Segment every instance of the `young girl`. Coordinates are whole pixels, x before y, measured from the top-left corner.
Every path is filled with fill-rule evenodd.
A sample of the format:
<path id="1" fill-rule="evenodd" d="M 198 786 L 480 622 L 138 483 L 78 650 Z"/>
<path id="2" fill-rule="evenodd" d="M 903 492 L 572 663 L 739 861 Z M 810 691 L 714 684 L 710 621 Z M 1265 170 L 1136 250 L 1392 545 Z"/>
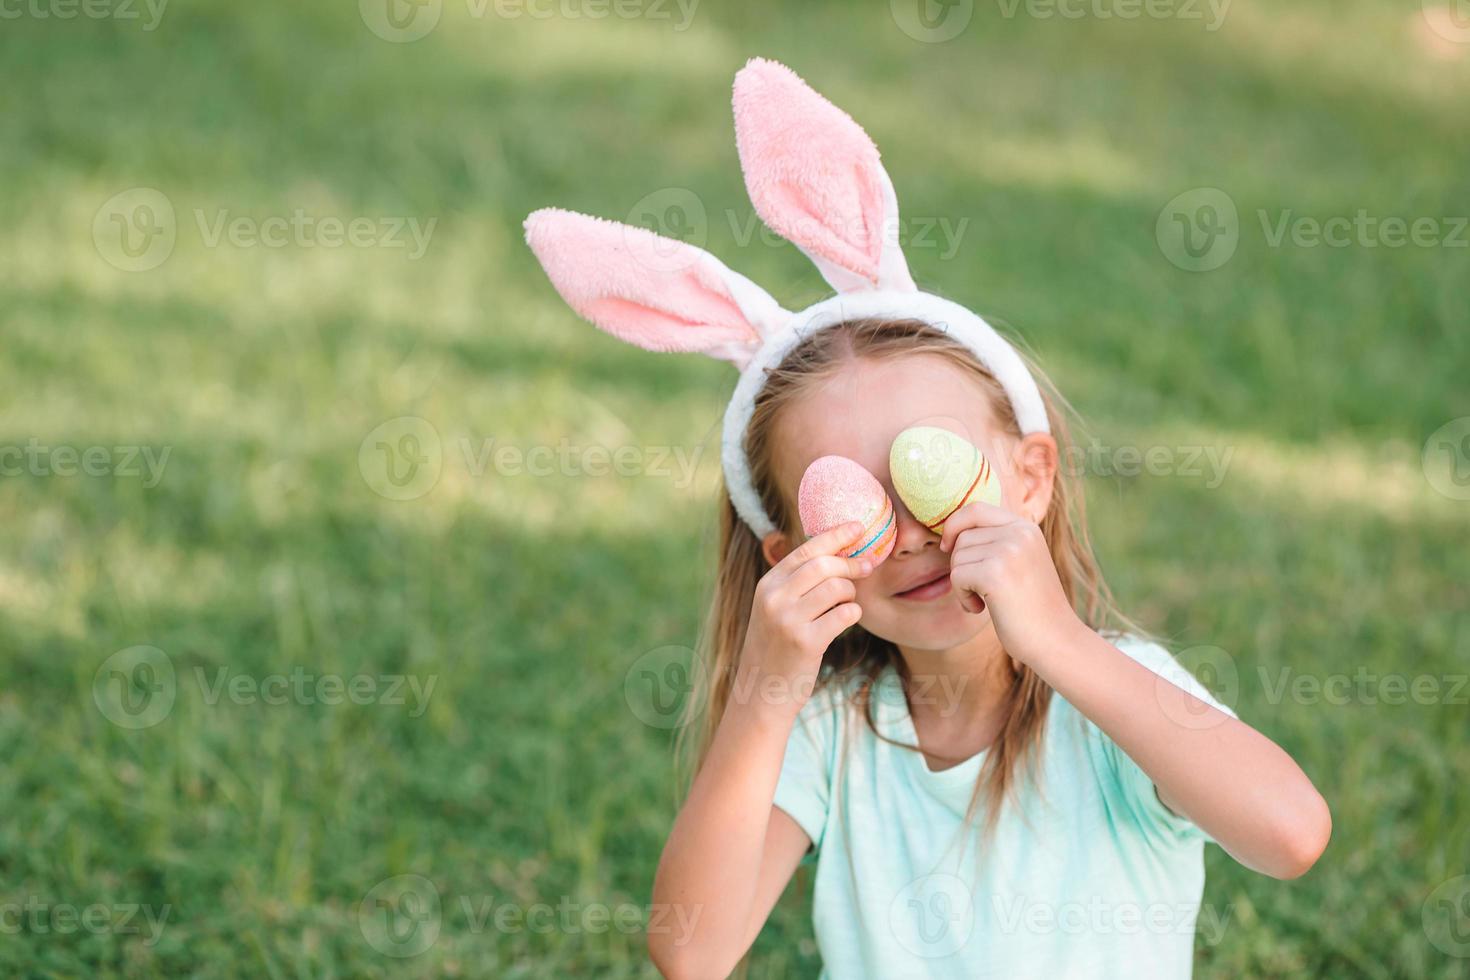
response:
<path id="1" fill-rule="evenodd" d="M 1068 445 L 1063 417 L 1033 368 L 979 316 L 916 288 L 897 245 L 898 213 L 892 186 L 866 133 L 782 66 L 754 60 L 735 79 L 736 134 L 748 188 L 760 217 L 810 256 L 839 294 L 795 315 L 704 251 L 635 229 L 555 210 L 527 219 L 528 242 L 570 305 L 607 332 L 650 349 L 699 351 L 734 362 L 742 372 L 725 418 L 722 460 L 726 481 L 717 589 L 708 626 L 700 767 L 659 863 L 653 901 L 679 909 L 690 932 L 649 931 L 651 956 L 668 977 L 719 978 L 737 967 L 805 854 L 814 855 L 814 930 L 829 977 L 1188 977 L 1196 928 L 1228 928 L 1228 910 L 1201 909 L 1204 840 L 1214 840 L 1245 866 L 1282 879 L 1304 874 L 1326 847 L 1331 824 L 1326 804 L 1288 754 L 1245 724 L 1116 612 L 1090 552 L 1079 490 L 1058 465 Z M 913 518 L 894 491 L 887 464 L 893 437 L 916 423 L 948 428 L 978 446 L 998 473 L 1003 504 L 969 503 L 946 519 L 938 535 Z M 805 540 L 796 517 L 797 485 L 811 460 L 835 453 L 862 463 L 895 499 L 896 544 L 885 561 L 846 556 L 862 528 L 852 523 Z"/>

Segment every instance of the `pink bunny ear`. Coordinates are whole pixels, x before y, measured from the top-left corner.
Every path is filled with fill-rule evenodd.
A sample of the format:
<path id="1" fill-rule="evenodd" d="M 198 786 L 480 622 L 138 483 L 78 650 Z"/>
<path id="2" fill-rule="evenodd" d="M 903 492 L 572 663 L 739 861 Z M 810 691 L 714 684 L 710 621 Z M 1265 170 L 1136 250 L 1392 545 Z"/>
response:
<path id="1" fill-rule="evenodd" d="M 765 334 L 790 317 L 766 292 L 701 249 L 639 228 L 550 207 L 533 213 L 524 221 L 527 241 L 562 298 L 577 312 L 605 332 L 647 350 L 667 352 L 699 352 L 743 367 L 758 349 Z"/>
<path id="2" fill-rule="evenodd" d="M 872 140 L 852 118 L 820 95 L 785 65 L 763 59 L 752 59 L 735 77 L 733 102 L 738 150 L 748 192 L 758 214 L 769 227 L 803 249 L 838 293 L 875 289 L 913 292 L 916 288 L 898 244 L 899 219 L 895 193 Z"/>

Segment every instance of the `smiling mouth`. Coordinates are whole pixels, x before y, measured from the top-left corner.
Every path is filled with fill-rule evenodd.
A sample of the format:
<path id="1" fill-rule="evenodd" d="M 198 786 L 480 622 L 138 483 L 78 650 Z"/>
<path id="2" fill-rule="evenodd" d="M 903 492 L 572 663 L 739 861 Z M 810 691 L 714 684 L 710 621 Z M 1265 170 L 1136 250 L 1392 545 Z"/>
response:
<path id="1" fill-rule="evenodd" d="M 895 598 L 916 601 L 926 601 L 946 595 L 951 591 L 950 575 L 946 570 L 931 579 L 907 590 L 895 594 Z"/>

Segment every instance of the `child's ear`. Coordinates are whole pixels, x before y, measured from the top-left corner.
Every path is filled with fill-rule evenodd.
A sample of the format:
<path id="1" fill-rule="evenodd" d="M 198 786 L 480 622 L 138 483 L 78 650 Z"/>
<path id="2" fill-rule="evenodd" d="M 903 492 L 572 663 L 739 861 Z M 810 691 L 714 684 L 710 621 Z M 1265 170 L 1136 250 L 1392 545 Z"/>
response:
<path id="1" fill-rule="evenodd" d="M 763 554 L 769 566 L 773 567 L 786 557 L 799 544 L 789 540 L 788 536 L 783 531 L 775 530 L 763 537 L 761 544 Z"/>
<path id="2" fill-rule="evenodd" d="M 1049 510 L 1058 468 L 1059 452 L 1056 442 L 1050 434 L 1037 432 L 1026 435 L 1019 442 L 1013 454 L 1015 469 L 1022 482 L 1023 495 L 1018 508 L 1023 515 L 1039 524 Z"/>

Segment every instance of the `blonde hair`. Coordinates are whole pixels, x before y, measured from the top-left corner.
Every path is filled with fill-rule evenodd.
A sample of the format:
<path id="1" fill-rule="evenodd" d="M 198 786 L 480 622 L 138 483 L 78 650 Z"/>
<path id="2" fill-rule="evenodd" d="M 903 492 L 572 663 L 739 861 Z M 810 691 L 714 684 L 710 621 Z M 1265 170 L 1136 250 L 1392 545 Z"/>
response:
<path id="1" fill-rule="evenodd" d="M 770 374 L 755 403 L 745 445 L 753 480 L 767 512 L 780 529 L 800 539 L 799 523 L 773 477 L 771 440 L 776 421 L 785 407 L 853 361 L 925 354 L 940 356 L 970 373 L 984 390 L 1000 427 L 1018 440 L 1022 436 L 1004 389 L 966 346 L 918 319 L 864 319 L 849 321 L 815 333 L 792 350 Z M 768 569 L 759 539 L 738 516 L 726 492 L 721 495 L 717 578 L 700 644 L 700 682 L 687 707 L 687 723 L 681 734 L 681 748 L 687 748 L 686 735 L 695 738 L 694 768 L 701 764 L 731 695 L 757 582 Z M 1022 769 L 1034 770 L 1052 690 L 1029 666 L 1013 668 L 1004 703 L 1004 721 L 987 754 L 969 807 L 971 819 L 983 807 L 985 832 L 991 831 L 1006 800 L 1014 794 Z M 1095 560 L 1087 530 L 1079 476 L 1059 465 L 1049 508 L 1040 524 L 1064 591 L 1081 618 L 1095 629 L 1133 626 L 1118 610 Z M 847 679 L 858 680 L 851 704 L 862 711 L 869 726 L 877 733 L 871 692 L 876 679 L 890 666 L 906 679 L 903 659 L 894 645 L 855 625 L 835 640 L 825 653 L 819 686 Z M 1070 437 L 1066 405 L 1046 376 L 1022 353 L 1042 392 L 1061 461 L 1069 458 Z"/>

